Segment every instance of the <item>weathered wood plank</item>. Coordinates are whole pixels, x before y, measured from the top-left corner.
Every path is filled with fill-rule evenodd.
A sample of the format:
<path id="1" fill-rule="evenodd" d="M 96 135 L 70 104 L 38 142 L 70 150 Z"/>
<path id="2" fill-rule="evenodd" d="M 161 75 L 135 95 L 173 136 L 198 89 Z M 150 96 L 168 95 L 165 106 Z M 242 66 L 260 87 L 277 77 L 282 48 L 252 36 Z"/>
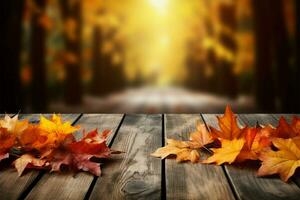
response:
<path id="1" fill-rule="evenodd" d="M 19 198 L 22 193 L 31 185 L 35 179 L 39 176 L 40 172 L 36 170 L 30 170 L 26 173 L 25 173 L 20 177 L 18 177 L 18 175 L 15 169 L 11 168 L 6 168 L 8 169 L 1 170 L 0 173 L 0 195 L 1 199 L 6 199 L 6 200 Z M 21 119 L 29 119 L 29 121 L 33 123 L 37 123 L 39 120 L 40 114 L 22 114 L 18 117 Z M 67 115 L 62 115 L 63 120 L 75 121 L 79 114 L 65 114 Z M 45 117 L 49 117 L 51 115 L 47 114 L 46 113 Z"/>
<path id="2" fill-rule="evenodd" d="M 94 176 L 88 173 L 80 172 L 75 177 L 68 173 L 64 173 L 60 174 L 58 173 L 52 174 L 46 173 L 35 186 L 32 190 L 28 195 L 26 199 L 47 199 L 51 200 L 56 199 L 56 200 L 63 199 L 84 199 L 85 196 L 94 178 Z M 92 130 L 96 128 L 100 131 L 106 129 L 110 129 L 114 131 L 108 139 L 108 145 L 111 141 L 112 137 L 116 132 L 117 128 L 122 120 L 123 114 L 89 114 L 87 115 L 83 115 L 77 124 L 81 125 L 81 127 L 87 131 Z"/>
<path id="3" fill-rule="evenodd" d="M 274 178 L 260 178 L 256 176 L 256 172 L 259 166 L 250 162 L 238 165 L 225 165 L 226 171 L 236 192 L 239 199 L 247 199 L 251 200 L 258 199 L 268 199 L 272 200 L 279 199 L 299 199 L 300 189 L 293 183 L 288 184 L 281 181 L 278 177 Z M 246 123 L 253 126 L 255 125 L 257 120 L 261 123 L 273 123 L 272 118 L 267 115 L 240 115 L 241 118 L 237 118 L 240 125 L 244 125 L 246 121 Z M 217 122 L 215 115 L 203 115 L 206 123 L 214 127 L 218 127 Z M 243 120 L 242 122 L 241 117 Z"/>
<path id="4" fill-rule="evenodd" d="M 161 162 L 160 160 L 150 156 L 150 154 L 157 148 L 161 146 L 162 134 L 162 115 L 141 115 L 133 114 L 131 115 L 126 115 L 123 123 L 113 143 L 112 148 L 118 150 L 123 151 L 126 153 L 115 156 L 103 168 L 103 176 L 97 180 L 97 181 L 89 199 L 160 199 L 161 195 Z"/>
<path id="5" fill-rule="evenodd" d="M 1 113 L 0 115 L 0 119 L 2 119 L 6 116 L 4 115 L 7 115 L 11 117 L 15 116 L 17 114 L 5 113 L 7 114 Z"/>
<path id="6" fill-rule="evenodd" d="M 234 199 L 234 196 L 232 192 L 223 170 L 220 166 L 199 164 L 183 163 L 178 164 L 175 160 L 167 159 L 165 161 L 166 165 L 165 169 L 166 173 L 166 195 L 167 199 Z M 165 137 L 168 138 L 183 140 L 188 140 L 189 136 L 189 133 L 195 129 L 195 124 L 196 120 L 201 120 L 200 115 L 198 114 L 189 115 L 185 114 L 169 114 L 165 116 Z M 201 156 L 203 160 L 204 155 L 203 151 Z"/>

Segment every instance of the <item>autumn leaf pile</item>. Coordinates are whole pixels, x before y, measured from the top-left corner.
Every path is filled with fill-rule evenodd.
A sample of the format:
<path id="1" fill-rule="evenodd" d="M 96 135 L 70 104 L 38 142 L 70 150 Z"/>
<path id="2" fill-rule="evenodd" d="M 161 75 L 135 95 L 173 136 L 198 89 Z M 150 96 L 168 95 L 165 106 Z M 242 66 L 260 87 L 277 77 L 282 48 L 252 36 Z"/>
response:
<path id="1" fill-rule="evenodd" d="M 219 129 L 209 126 L 207 127 L 199 122 L 196 125 L 196 131 L 190 134 L 190 141 L 179 141 L 171 139 L 167 139 L 167 146 L 158 149 L 150 155 L 157 157 L 165 158 L 171 155 L 176 156 L 177 162 L 186 161 L 190 161 L 194 163 L 200 163 L 220 165 L 224 163 L 231 164 L 241 162 L 248 160 L 255 160 L 260 161 L 261 165 L 257 172 L 258 176 L 262 176 L 278 174 L 283 181 L 287 182 L 290 177 L 294 174 L 296 169 L 300 166 L 300 118 L 294 117 L 290 125 L 282 116 L 277 127 L 273 127 L 270 125 L 258 125 L 255 127 L 248 127 L 250 126 L 241 127 L 238 125 L 236 117 L 228 105 L 223 116 L 218 118 Z M 205 159 L 200 159 L 200 150 L 209 152 L 211 156 Z"/>
<path id="2" fill-rule="evenodd" d="M 83 138 L 77 142 L 73 134 L 73 133 L 79 130 L 80 126 L 72 126 L 70 122 L 63 122 L 60 116 L 54 114 L 50 120 L 49 120 L 42 116 L 40 118 L 40 122 L 36 124 L 30 123 L 26 120 L 20 121 L 17 116 L 10 118 L 7 114 L 0 122 L 0 162 L 10 157 L 14 160 L 12 164 L 18 172 L 19 176 L 21 176 L 24 170 L 28 168 L 46 169 L 52 171 L 60 171 L 63 166 L 67 167 L 75 171 L 83 170 L 84 171 L 88 171 L 94 175 L 99 176 L 101 172 L 99 163 L 89 160 L 93 157 L 100 158 L 109 158 L 112 152 L 106 144 L 106 139 L 111 131 L 107 130 L 103 131 L 101 134 L 96 130 L 87 133 L 83 132 Z"/>

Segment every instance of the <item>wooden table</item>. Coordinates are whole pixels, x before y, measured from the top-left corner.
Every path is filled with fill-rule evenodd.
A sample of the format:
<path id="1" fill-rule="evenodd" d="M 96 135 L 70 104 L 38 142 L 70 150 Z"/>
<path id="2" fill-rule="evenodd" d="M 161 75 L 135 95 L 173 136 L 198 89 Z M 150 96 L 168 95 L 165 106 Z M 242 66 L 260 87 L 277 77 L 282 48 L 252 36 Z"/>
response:
<path id="1" fill-rule="evenodd" d="M 160 160 L 149 155 L 164 144 L 166 138 L 188 139 L 188 133 L 194 129 L 196 120 L 200 120 L 213 126 L 217 126 L 216 114 L 153 114 L 149 115 L 141 114 L 64 114 L 63 118 L 81 126 L 86 129 L 93 129 L 97 127 L 101 130 L 106 129 L 112 129 L 113 133 L 108 140 L 108 144 L 112 149 L 126 152 L 126 153 L 114 156 L 102 165 L 102 177 L 96 177 L 82 171 L 75 177 L 67 173 L 50 173 L 42 171 L 32 170 L 19 177 L 15 169 L 3 167 L 0 172 L 0 199 L 47 199 L 51 200 L 64 199 L 171 199 L 258 199 L 300 199 L 300 179 L 295 178 L 287 184 L 281 181 L 278 177 L 258 178 L 255 174 L 258 166 L 244 165 L 237 166 L 227 165 L 221 166 L 185 163 L 178 164 L 173 159 Z M 254 126 L 257 121 L 264 124 L 276 125 L 280 115 L 262 114 L 238 115 L 238 120 L 241 125 L 246 123 Z M 39 114 L 20 115 L 21 119 L 28 118 L 32 122 L 38 122 Z M 292 115 L 285 115 L 286 119 L 291 120 Z"/>

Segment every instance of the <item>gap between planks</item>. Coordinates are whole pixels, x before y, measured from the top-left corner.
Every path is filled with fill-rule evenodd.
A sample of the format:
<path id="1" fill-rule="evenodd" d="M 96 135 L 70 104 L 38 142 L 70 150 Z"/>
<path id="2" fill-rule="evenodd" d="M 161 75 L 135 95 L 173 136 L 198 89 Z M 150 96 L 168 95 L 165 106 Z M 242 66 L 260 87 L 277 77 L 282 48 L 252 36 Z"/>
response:
<path id="1" fill-rule="evenodd" d="M 126 152 L 123 154 L 117 155 L 107 163 L 106 167 L 103 170 L 103 177 L 97 181 L 91 194 L 90 199 L 161 199 L 161 162 L 160 160 L 150 156 L 153 151 L 161 146 L 161 130 L 162 128 L 161 123 L 162 119 L 160 114 L 130 114 L 126 116 L 111 148 Z"/>
<path id="2" fill-rule="evenodd" d="M 221 165 L 223 171 L 228 182 L 230 188 L 233 194 L 235 200 L 236 199 L 240 199 L 240 197 L 237 192 L 237 189 L 235 187 L 235 185 L 234 185 L 232 180 L 228 173 L 228 172 L 225 167 L 224 165 Z M 205 119 L 204 120 L 203 114 L 200 114 L 202 120 L 205 125 L 207 130 L 210 131 L 209 124 L 208 125 Z"/>
<path id="3" fill-rule="evenodd" d="M 88 200 L 89 199 L 92 192 L 96 183 L 99 178 L 100 177 L 94 176 L 93 180 L 86 194 L 85 195 L 84 200 Z M 122 125 L 125 118 L 126 114 L 124 114 L 117 128 L 116 129 L 115 133 L 110 141 L 108 145 L 108 146 L 110 149 L 118 133 L 121 126 Z"/>
<path id="4" fill-rule="evenodd" d="M 166 177 L 166 198 L 169 199 L 235 199 L 221 166 L 203 164 L 197 163 L 193 164 L 189 162 L 186 162 L 178 164 L 174 159 L 165 159 Z M 165 116 L 165 138 L 168 138 L 180 140 L 189 140 L 189 136 L 192 131 L 195 131 L 195 124 L 197 120 L 203 121 L 199 114 L 169 114 Z M 202 150 L 201 155 L 202 159 L 207 156 Z"/>

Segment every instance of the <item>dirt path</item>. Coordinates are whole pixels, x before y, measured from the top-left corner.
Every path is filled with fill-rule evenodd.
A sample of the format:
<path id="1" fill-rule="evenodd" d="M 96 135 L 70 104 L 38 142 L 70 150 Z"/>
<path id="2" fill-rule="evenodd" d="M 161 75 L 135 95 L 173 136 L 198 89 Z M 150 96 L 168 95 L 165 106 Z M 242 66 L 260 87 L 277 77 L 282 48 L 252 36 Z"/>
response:
<path id="1" fill-rule="evenodd" d="M 241 96 L 235 100 L 233 100 L 223 97 L 208 93 L 195 92 L 181 88 L 167 87 L 169 88 L 162 88 L 144 87 L 142 88 L 134 88 L 125 90 L 119 93 L 116 93 L 103 98 L 92 96 L 85 96 L 83 105 L 73 107 L 67 106 L 60 102 L 52 103 L 50 106 L 50 111 L 73 112 L 91 112 L 114 113 L 201 113 L 211 113 L 222 112 L 227 104 L 230 104 L 234 110 L 241 112 L 254 112 L 254 106 L 253 99 L 250 97 Z"/>

